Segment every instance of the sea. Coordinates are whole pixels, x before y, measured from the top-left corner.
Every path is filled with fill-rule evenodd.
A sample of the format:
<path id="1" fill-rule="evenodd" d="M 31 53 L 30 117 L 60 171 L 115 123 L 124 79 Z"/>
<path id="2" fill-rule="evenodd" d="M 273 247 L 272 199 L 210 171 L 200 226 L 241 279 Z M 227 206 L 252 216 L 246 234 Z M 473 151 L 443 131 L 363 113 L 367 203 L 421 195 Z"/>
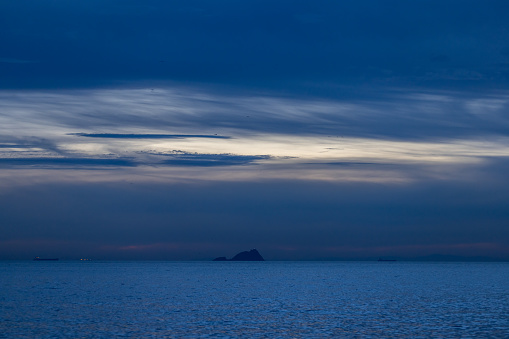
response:
<path id="1" fill-rule="evenodd" d="M 0 265 L 0 338 L 314 338 L 509 338 L 509 263 L 390 262 L 169 262 L 57 261 L 53 262 L 3 261 Z"/>

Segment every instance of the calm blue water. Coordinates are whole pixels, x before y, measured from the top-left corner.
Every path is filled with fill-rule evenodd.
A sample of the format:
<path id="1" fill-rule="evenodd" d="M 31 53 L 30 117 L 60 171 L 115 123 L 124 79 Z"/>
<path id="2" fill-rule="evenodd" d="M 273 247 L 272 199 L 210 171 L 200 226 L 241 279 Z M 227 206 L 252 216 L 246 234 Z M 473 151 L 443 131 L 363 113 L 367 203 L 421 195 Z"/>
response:
<path id="1" fill-rule="evenodd" d="M 297 262 L 0 262 L 0 338 L 31 338 L 188 337 L 386 337 L 509 337 L 509 263 Z"/>

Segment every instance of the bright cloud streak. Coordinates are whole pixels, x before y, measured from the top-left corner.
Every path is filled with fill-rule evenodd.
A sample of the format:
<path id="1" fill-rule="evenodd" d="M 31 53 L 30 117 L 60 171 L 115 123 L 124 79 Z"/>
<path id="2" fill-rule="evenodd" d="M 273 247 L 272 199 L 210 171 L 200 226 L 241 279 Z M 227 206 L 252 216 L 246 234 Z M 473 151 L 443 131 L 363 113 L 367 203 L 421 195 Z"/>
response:
<path id="1" fill-rule="evenodd" d="M 81 169 L 85 165 L 100 166 L 107 159 L 126 159 L 138 168 L 122 170 L 138 177 L 158 177 L 162 180 L 189 178 L 213 180 L 258 180 L 265 178 L 307 179 L 342 181 L 408 181 L 416 177 L 409 172 L 419 167 L 419 177 L 428 171 L 428 175 L 446 177 L 451 167 L 480 165 L 488 158 L 509 156 L 509 137 L 491 132 L 508 121 L 503 115 L 508 101 L 502 93 L 495 98 L 465 98 L 448 94 L 410 93 L 406 95 L 395 92 L 393 101 L 367 100 L 360 103 L 355 100 L 294 99 L 205 93 L 200 90 L 154 89 L 76 90 L 63 92 L 41 91 L 0 91 L 0 130 L 1 140 L 0 157 L 6 167 L 21 164 L 7 159 L 32 159 L 30 168 L 40 162 L 45 168 L 62 169 L 61 163 L 49 163 L 42 159 L 69 158 L 64 167 L 67 171 Z M 178 166 L 189 164 L 185 169 L 175 167 L 168 157 L 179 157 Z M 198 168 L 212 163 L 201 160 L 214 160 L 221 168 Z M 432 134 L 441 128 L 448 130 L 449 137 Z M 490 133 L 476 130 L 475 125 L 479 120 Z M 380 128 L 373 120 L 384 121 Z M 95 163 L 78 159 L 98 159 Z M 103 174 L 105 179 L 110 177 L 107 171 Z M 242 159 L 242 166 L 234 159 Z M 76 158 L 76 169 L 71 165 Z M 178 154 L 188 154 L 185 159 Z M 175 138 L 170 135 L 186 136 Z"/>

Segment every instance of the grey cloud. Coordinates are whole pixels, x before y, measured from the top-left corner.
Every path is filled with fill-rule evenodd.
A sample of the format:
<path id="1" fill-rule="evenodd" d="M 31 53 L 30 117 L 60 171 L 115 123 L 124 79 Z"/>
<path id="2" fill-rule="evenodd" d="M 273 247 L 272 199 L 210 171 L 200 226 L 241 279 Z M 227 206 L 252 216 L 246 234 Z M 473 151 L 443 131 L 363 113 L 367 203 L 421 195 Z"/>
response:
<path id="1" fill-rule="evenodd" d="M 125 139 L 175 139 L 198 138 L 223 139 L 231 139 L 227 136 L 213 135 L 191 135 L 169 134 L 132 134 L 98 133 L 71 133 L 68 135 L 73 135 L 92 138 L 102 138 Z"/>
<path id="2" fill-rule="evenodd" d="M 162 161 L 163 164 L 174 166 L 197 166 L 201 167 L 224 166 L 232 166 L 252 164 L 254 161 L 261 160 L 270 159 L 270 156 L 264 155 L 249 156 L 247 155 L 221 154 L 203 154 L 178 152 L 180 153 L 171 154 L 165 155 L 171 159 Z"/>
<path id="3" fill-rule="evenodd" d="M 48 167 L 64 168 L 87 167 L 97 167 L 108 166 L 121 167 L 128 166 L 130 167 L 138 165 L 131 159 L 115 159 L 93 158 L 49 158 L 32 157 L 28 158 L 0 158 L 0 167 L 6 168 L 7 167 Z"/>
<path id="4" fill-rule="evenodd" d="M 171 154 L 167 154 L 144 152 L 138 152 L 141 154 L 147 154 L 155 156 L 149 159 L 133 158 L 97 158 L 75 157 L 39 157 L 35 156 L 31 157 L 11 157 L 17 153 L 13 152 L 10 157 L 5 158 L 0 158 L 0 168 L 44 168 L 67 169 L 78 168 L 82 169 L 100 167 L 132 167 L 145 165 L 152 166 L 171 166 L 206 167 L 229 166 L 235 166 L 252 164 L 258 160 L 270 159 L 270 156 L 264 155 L 258 155 L 254 156 L 246 155 L 224 154 L 206 154 L 179 152 Z"/>
<path id="5" fill-rule="evenodd" d="M 34 136 L 30 136 L 10 135 L 4 134 L 0 139 L 4 143 L 0 144 L 0 149 L 12 148 L 16 149 L 20 149 L 37 148 L 50 152 L 54 156 L 56 155 L 64 157 L 68 157 L 69 155 L 67 151 L 63 149 L 58 145 L 57 141 L 50 138 L 46 138 Z M 17 152 L 13 152 L 14 157 L 20 157 L 15 155 Z"/>
<path id="6" fill-rule="evenodd" d="M 361 98 L 354 96 L 335 99 L 279 97 L 269 95 L 261 96 L 250 93 L 219 93 L 196 88 L 179 89 L 165 88 L 153 91 L 128 89 L 51 92 L 24 92 L 21 97 L 8 92 L 0 93 L 3 115 L 16 119 L 16 111 L 22 110 L 35 122 L 40 122 L 41 127 L 64 126 L 70 129 L 86 130 L 75 134 L 83 137 L 127 139 L 142 138 L 185 138 L 189 137 L 225 139 L 240 134 L 274 134 L 342 136 L 408 140 L 424 140 L 500 136 L 509 136 L 509 95 L 505 91 L 488 95 L 480 93 L 436 91 L 415 91 L 402 89 L 366 91 Z M 135 129 L 148 130 L 152 133 L 124 133 Z M 159 133 L 164 130 L 178 131 L 182 133 Z M 103 133 L 93 132 L 98 130 L 108 130 Z"/>
<path id="7" fill-rule="evenodd" d="M 334 162 L 309 162 L 305 164 L 310 165 L 323 165 L 342 166 L 359 166 L 374 165 L 379 166 L 384 164 L 379 163 L 369 162 L 354 162 L 340 161 L 336 161 Z"/>
<path id="8" fill-rule="evenodd" d="M 34 145 L 15 144 L 0 144 L 0 148 L 27 148 L 38 147 Z"/>

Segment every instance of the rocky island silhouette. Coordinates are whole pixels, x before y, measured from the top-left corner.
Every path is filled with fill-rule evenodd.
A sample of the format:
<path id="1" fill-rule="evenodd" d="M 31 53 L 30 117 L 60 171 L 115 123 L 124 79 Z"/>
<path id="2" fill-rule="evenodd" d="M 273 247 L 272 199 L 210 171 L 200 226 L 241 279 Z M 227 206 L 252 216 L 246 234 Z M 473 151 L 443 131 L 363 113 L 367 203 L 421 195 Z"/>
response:
<path id="1" fill-rule="evenodd" d="M 265 261 L 264 259 L 256 249 L 253 249 L 249 251 L 244 251 L 239 253 L 232 258 L 233 259 L 228 259 L 225 257 L 218 257 L 212 260 L 215 261 Z"/>

